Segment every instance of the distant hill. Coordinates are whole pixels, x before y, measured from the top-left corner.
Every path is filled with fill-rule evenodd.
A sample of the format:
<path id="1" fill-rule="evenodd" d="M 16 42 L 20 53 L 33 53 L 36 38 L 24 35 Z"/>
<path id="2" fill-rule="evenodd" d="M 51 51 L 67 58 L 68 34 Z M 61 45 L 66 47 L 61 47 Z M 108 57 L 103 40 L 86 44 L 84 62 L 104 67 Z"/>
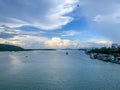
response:
<path id="1" fill-rule="evenodd" d="M 5 44 L 0 44 L 0 51 L 24 51 L 24 49 L 18 46 L 11 45 Z"/>

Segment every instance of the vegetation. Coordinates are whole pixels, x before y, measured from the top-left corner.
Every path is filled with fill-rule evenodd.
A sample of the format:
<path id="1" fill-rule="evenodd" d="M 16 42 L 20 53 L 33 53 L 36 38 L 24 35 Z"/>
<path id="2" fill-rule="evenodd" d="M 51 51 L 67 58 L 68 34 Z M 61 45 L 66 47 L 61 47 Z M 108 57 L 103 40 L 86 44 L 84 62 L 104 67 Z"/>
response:
<path id="1" fill-rule="evenodd" d="M 87 50 L 88 55 L 90 53 L 96 53 L 100 54 L 98 53 L 105 54 L 109 54 L 115 56 L 113 57 L 117 57 L 120 56 L 119 54 L 120 52 L 120 47 L 116 49 L 104 47 L 100 48 L 95 48 L 88 51 Z"/>
<path id="2" fill-rule="evenodd" d="M 5 44 L 0 44 L 0 51 L 29 51 L 40 50 L 49 51 L 47 50 L 52 51 L 57 50 L 55 49 L 24 49 L 18 46 L 11 45 Z"/>
<path id="3" fill-rule="evenodd" d="M 22 48 L 17 46 L 5 44 L 0 44 L 0 51 L 21 51 L 26 50 Z"/>

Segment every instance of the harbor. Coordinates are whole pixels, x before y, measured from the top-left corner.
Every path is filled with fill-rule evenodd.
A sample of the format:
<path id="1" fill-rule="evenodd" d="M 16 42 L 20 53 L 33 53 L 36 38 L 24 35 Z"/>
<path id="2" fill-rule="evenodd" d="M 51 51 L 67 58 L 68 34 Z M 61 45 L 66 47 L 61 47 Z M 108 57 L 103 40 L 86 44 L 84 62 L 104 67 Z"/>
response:
<path id="1" fill-rule="evenodd" d="M 101 60 L 106 62 L 110 62 L 120 64 L 120 48 L 118 44 L 112 44 L 111 47 L 108 48 L 104 47 L 100 48 L 96 48 L 88 50 L 85 51 L 86 54 L 89 55 L 90 58 L 92 59 L 96 59 Z"/>

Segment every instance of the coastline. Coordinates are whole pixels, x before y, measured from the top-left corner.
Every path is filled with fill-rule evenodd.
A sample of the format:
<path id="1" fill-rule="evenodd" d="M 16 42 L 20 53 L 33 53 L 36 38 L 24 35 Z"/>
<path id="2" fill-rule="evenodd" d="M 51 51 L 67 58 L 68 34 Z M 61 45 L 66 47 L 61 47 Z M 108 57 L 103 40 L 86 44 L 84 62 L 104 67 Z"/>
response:
<path id="1" fill-rule="evenodd" d="M 106 49 L 106 50 L 102 52 L 102 48 L 98 49 L 99 48 L 96 49 L 92 50 L 94 49 L 88 50 L 87 50 L 84 52 L 88 55 L 89 55 L 90 58 L 94 60 L 95 59 L 103 61 L 108 62 L 119 64 L 120 64 L 120 57 L 119 50 L 117 49 L 113 49 L 113 52 L 111 48 L 111 52 Z"/>

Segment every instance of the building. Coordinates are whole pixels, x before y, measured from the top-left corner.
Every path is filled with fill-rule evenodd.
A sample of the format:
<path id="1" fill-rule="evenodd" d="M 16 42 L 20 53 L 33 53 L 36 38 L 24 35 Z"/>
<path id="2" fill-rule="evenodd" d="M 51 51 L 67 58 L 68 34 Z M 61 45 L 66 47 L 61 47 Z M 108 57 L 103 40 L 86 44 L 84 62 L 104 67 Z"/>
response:
<path id="1" fill-rule="evenodd" d="M 111 48 L 115 49 L 119 48 L 119 45 L 117 43 L 113 43 L 111 47 Z"/>

